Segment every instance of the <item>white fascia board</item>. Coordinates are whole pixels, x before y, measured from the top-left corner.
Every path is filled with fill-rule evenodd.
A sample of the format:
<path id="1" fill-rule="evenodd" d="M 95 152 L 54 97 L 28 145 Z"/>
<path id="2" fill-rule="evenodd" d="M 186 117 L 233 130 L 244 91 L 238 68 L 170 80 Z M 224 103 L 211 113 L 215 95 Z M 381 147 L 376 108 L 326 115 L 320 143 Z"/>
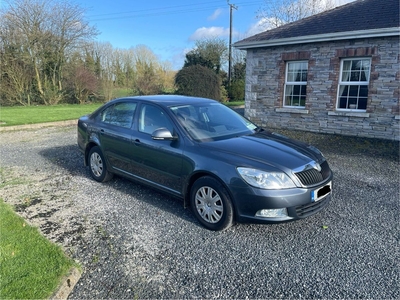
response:
<path id="1" fill-rule="evenodd" d="M 312 43 L 321 42 L 353 39 L 370 38 L 393 36 L 400 36 L 400 27 L 395 28 L 384 28 L 369 30 L 339 32 L 317 35 L 304 36 L 288 38 L 280 39 L 274 39 L 261 41 L 247 42 L 238 42 L 233 45 L 236 48 L 243 50 L 253 48 L 269 47 L 285 45 Z"/>

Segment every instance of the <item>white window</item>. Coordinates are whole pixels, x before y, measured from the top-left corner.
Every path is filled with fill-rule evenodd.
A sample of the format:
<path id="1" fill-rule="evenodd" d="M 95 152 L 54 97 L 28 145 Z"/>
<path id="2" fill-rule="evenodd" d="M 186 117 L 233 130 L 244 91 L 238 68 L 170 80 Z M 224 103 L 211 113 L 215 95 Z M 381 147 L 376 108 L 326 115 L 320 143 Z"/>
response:
<path id="1" fill-rule="evenodd" d="M 343 59 L 341 62 L 341 68 L 339 81 L 338 94 L 337 109 L 358 110 L 366 110 L 367 106 L 368 93 L 368 89 L 370 74 L 371 58 L 353 58 L 351 59 Z"/>
<path id="2" fill-rule="evenodd" d="M 287 62 L 285 80 L 285 85 L 284 106 L 289 107 L 305 107 L 306 97 L 307 83 L 308 61 L 293 61 L 291 62 Z"/>

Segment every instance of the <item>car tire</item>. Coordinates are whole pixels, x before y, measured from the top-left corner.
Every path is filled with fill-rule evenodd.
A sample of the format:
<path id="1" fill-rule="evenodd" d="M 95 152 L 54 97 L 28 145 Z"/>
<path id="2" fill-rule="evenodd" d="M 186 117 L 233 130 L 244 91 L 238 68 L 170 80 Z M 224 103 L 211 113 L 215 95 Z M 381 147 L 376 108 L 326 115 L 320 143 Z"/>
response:
<path id="1" fill-rule="evenodd" d="M 95 146 L 90 149 L 88 160 L 89 168 L 90 173 L 93 178 L 94 179 L 99 182 L 105 182 L 110 180 L 113 176 L 113 174 L 108 171 L 106 162 L 102 153 L 102 152 L 98 146 Z"/>
<path id="2" fill-rule="evenodd" d="M 193 185 L 191 189 L 190 200 L 190 204 L 193 212 L 196 217 L 203 226 L 210 230 L 217 231 L 225 230 L 233 225 L 234 219 L 232 202 L 228 193 L 224 186 L 215 178 L 209 176 L 205 176 L 198 179 Z"/>

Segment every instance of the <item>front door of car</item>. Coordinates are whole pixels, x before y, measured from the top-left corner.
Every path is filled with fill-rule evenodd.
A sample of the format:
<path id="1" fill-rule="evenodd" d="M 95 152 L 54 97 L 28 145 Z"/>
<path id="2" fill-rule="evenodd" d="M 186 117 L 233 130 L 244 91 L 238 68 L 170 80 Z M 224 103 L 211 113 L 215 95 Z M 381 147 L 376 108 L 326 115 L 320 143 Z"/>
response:
<path id="1" fill-rule="evenodd" d="M 99 133 L 101 147 L 106 158 L 111 167 L 116 171 L 127 173 L 132 173 L 130 158 L 130 153 L 132 150 L 132 146 L 131 142 L 132 138 L 132 123 L 137 104 L 130 102 L 121 102 L 105 109 L 100 115 L 101 120 L 100 124 Z"/>
<path id="2" fill-rule="evenodd" d="M 172 140 L 152 140 L 152 133 L 157 129 L 162 128 L 166 128 L 174 133 L 174 126 L 168 115 L 159 107 L 148 104 L 142 104 L 140 108 L 137 127 L 132 142 L 135 146 L 135 150 L 131 152 L 132 158 L 132 170 L 134 174 L 151 183 L 177 193 L 181 193 L 182 149 L 180 140 L 170 141 Z"/>

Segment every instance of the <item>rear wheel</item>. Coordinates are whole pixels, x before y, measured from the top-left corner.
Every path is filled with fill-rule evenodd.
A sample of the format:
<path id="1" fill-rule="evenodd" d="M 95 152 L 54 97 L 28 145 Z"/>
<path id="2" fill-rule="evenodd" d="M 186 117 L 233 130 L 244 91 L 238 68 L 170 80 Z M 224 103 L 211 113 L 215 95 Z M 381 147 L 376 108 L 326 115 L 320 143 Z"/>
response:
<path id="1" fill-rule="evenodd" d="M 113 177 L 112 173 L 108 172 L 106 163 L 103 155 L 99 147 L 97 146 L 96 146 L 92 148 L 91 149 L 89 153 L 89 170 L 91 175 L 96 181 L 101 182 L 105 182 L 109 180 Z"/>
<path id="2" fill-rule="evenodd" d="M 213 177 L 205 176 L 198 179 L 194 184 L 191 190 L 190 202 L 193 212 L 201 224 L 208 229 L 216 231 L 228 229 L 233 223 L 233 206 L 229 194 L 221 183 Z"/>

